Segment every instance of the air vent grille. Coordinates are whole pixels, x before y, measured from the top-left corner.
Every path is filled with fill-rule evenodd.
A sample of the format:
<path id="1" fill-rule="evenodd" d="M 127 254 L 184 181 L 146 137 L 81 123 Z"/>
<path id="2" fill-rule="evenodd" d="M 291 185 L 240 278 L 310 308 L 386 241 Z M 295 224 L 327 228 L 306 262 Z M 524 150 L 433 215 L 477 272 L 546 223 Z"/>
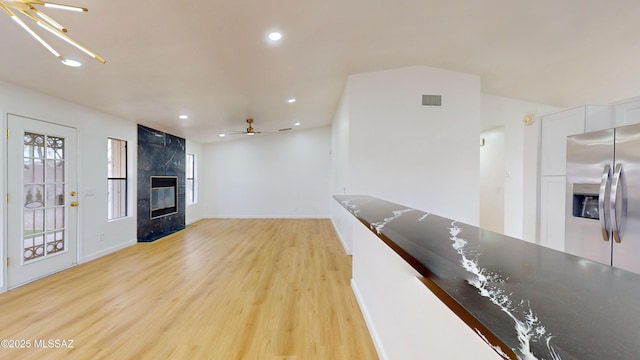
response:
<path id="1" fill-rule="evenodd" d="M 425 106 L 442 106 L 442 96 L 440 95 L 422 95 L 422 105 Z"/>

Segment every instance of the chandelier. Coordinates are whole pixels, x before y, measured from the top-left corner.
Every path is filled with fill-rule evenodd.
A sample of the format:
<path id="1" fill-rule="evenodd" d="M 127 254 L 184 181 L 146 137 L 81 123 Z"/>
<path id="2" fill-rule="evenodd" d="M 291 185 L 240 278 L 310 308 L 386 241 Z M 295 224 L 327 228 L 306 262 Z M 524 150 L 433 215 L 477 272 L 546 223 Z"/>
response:
<path id="1" fill-rule="evenodd" d="M 39 26 L 100 62 L 104 63 L 107 61 L 66 35 L 67 29 L 34 6 L 42 6 L 48 8 L 59 9 L 80 12 L 88 12 L 87 8 L 66 5 L 36 0 L 0 0 L 0 8 L 6 12 L 10 17 L 50 52 L 64 62 L 65 58 L 29 27 L 16 15 L 12 9 L 24 15 L 35 22 Z"/>

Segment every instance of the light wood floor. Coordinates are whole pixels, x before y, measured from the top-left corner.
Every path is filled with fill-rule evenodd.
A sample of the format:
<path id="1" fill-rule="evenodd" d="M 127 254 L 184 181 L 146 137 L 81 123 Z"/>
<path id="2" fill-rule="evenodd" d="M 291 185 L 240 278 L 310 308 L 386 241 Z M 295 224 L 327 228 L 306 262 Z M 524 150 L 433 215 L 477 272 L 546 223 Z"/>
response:
<path id="1" fill-rule="evenodd" d="M 0 295 L 0 339 L 73 339 L 73 349 L 0 349 L 0 358 L 17 359 L 356 359 L 377 359 L 374 347 L 350 286 L 351 260 L 344 252 L 329 220 L 203 220 L 183 231 L 152 243 L 139 244 L 91 262 L 48 277 Z"/>

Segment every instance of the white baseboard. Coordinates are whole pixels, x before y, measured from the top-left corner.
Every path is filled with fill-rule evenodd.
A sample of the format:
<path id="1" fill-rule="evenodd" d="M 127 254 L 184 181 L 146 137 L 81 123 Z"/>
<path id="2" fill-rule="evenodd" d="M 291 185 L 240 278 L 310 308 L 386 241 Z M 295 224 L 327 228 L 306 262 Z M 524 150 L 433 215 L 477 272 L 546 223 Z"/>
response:
<path id="1" fill-rule="evenodd" d="M 85 263 L 90 261 L 95 260 L 106 255 L 125 248 L 136 244 L 138 240 L 134 239 L 127 242 L 122 243 L 117 245 L 86 256 L 85 257 L 81 259 L 80 263 Z"/>
<path id="2" fill-rule="evenodd" d="M 201 216 L 200 216 L 193 219 L 189 219 L 189 221 L 187 221 L 186 220 L 185 225 L 190 225 L 195 223 L 206 218 L 207 217 Z"/>
<path id="3" fill-rule="evenodd" d="M 388 360 L 379 336 L 374 326 L 373 321 L 370 316 L 365 305 L 364 300 L 361 296 L 356 283 L 355 283 L 354 279 L 351 279 L 351 286 L 361 311 L 375 347 L 376 351 L 380 360 Z"/>
<path id="4" fill-rule="evenodd" d="M 333 216 L 331 219 L 332 224 L 337 235 L 347 255 L 353 255 L 352 253 L 352 249 L 348 247 L 348 246 L 344 238 L 340 232 L 338 227 L 334 220 Z"/>
<path id="5" fill-rule="evenodd" d="M 241 215 L 216 214 L 212 215 L 207 215 L 203 218 L 212 219 L 327 219 L 331 217 L 327 214 L 320 214 L 298 215 L 300 214 L 292 215 L 283 214 L 275 215 L 267 215 L 263 214 L 247 215 L 245 214 Z"/>

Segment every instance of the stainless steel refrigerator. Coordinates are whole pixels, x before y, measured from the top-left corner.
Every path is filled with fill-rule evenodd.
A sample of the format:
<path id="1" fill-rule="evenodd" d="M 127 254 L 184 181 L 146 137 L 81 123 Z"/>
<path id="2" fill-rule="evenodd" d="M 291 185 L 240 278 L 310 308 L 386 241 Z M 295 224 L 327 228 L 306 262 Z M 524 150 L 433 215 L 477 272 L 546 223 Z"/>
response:
<path id="1" fill-rule="evenodd" d="M 565 247 L 566 252 L 616 267 L 635 272 L 640 274 L 640 125 L 631 125 L 622 127 L 567 137 L 567 149 Z"/>

